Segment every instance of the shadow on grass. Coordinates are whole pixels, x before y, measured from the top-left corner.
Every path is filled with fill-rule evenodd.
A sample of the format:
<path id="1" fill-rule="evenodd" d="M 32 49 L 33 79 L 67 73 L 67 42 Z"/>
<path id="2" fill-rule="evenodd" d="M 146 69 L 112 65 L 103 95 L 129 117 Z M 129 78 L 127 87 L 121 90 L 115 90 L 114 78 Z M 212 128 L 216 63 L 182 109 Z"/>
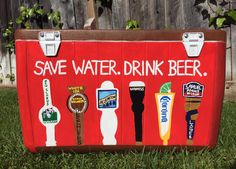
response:
<path id="1" fill-rule="evenodd" d="M 236 169 L 236 162 L 235 160 L 233 164 L 230 168 L 231 169 Z"/>

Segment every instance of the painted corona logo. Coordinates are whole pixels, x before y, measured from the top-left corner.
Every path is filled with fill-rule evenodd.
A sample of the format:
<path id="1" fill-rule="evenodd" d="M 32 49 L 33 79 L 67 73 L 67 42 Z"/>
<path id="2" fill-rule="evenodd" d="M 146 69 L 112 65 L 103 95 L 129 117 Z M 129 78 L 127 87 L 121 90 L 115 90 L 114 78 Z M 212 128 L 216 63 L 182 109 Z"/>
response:
<path id="1" fill-rule="evenodd" d="M 161 122 L 164 123 L 162 122 L 166 122 L 168 121 L 168 117 L 167 117 L 169 113 L 170 110 L 168 109 L 169 105 L 171 102 L 171 98 L 167 96 L 164 96 L 160 98 L 160 101 L 161 105 L 160 103 L 161 107 Z"/>
<path id="2" fill-rule="evenodd" d="M 170 137 L 171 123 L 172 111 L 174 100 L 175 93 L 172 93 L 171 90 L 171 82 L 167 82 L 161 86 L 160 91 L 159 93 L 155 93 L 156 104 L 157 106 L 158 116 L 159 132 L 160 136 L 163 141 L 163 145 L 168 145 L 168 141 Z"/>

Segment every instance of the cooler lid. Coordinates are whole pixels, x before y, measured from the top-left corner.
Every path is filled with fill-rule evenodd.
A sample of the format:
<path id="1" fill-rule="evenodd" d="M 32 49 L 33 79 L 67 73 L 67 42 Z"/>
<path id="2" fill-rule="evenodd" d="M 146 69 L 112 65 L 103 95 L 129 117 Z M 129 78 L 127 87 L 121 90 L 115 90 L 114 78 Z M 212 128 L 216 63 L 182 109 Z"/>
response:
<path id="1" fill-rule="evenodd" d="M 61 40 L 93 40 L 116 41 L 182 41 L 183 39 L 183 34 L 187 32 L 202 32 L 204 35 L 204 41 L 221 41 L 226 42 L 226 31 L 216 30 L 199 29 L 193 30 L 56 30 L 48 29 L 38 30 L 40 29 L 32 30 L 20 29 L 15 32 L 15 39 L 18 40 L 38 40 L 38 36 L 39 32 L 49 32 L 58 31 L 60 32 Z"/>

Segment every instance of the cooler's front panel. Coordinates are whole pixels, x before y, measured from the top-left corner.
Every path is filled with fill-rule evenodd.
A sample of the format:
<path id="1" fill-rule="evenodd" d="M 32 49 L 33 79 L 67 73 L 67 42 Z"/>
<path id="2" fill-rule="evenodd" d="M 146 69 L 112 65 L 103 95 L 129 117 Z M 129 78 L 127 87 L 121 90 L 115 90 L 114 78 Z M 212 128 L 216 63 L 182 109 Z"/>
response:
<path id="1" fill-rule="evenodd" d="M 81 40 L 61 41 L 57 55 L 53 57 L 46 57 L 37 40 L 17 40 L 18 52 L 24 49 L 25 55 L 21 54 L 19 60 L 24 58 L 26 61 L 18 61 L 18 69 L 24 69 L 25 77 L 19 77 L 18 91 L 23 85 L 26 99 L 22 99 L 23 92 L 19 95 L 21 112 L 23 131 L 27 136 L 23 139 L 27 142 L 32 137 L 30 142 L 35 147 L 76 147 L 77 149 L 88 146 L 144 146 L 211 146 L 215 145 L 218 131 L 224 84 L 224 59 L 225 43 L 220 41 L 205 41 L 199 57 L 189 57 L 182 41 L 109 41 L 95 40 L 91 41 Z M 24 113 L 28 119 L 30 115 L 30 121 L 24 121 Z M 27 111 L 22 113 L 27 107 Z"/>

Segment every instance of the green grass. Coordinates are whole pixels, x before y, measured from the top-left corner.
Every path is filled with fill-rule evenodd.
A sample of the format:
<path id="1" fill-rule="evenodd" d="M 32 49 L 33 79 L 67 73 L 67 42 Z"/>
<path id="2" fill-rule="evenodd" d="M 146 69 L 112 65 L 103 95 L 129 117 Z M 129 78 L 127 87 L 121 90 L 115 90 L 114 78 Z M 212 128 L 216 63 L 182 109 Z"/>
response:
<path id="1" fill-rule="evenodd" d="M 42 169 L 51 168 L 136 168 L 152 168 L 157 169 L 161 168 L 182 169 L 210 169 L 214 168 L 219 169 L 226 169 L 224 168 L 236 169 L 236 103 L 224 103 L 221 125 L 221 130 L 217 147 L 211 151 L 207 150 L 203 150 L 196 152 L 189 152 L 185 150 L 179 151 L 167 151 L 162 152 L 158 151 L 140 152 L 131 152 L 133 151 L 114 153 L 109 153 L 105 152 L 81 154 L 77 153 L 63 153 L 53 154 L 43 153 L 33 154 L 29 152 L 24 148 L 22 139 L 21 130 L 17 100 L 17 94 L 15 89 L 0 89 L 0 168 L 44 168 Z"/>

